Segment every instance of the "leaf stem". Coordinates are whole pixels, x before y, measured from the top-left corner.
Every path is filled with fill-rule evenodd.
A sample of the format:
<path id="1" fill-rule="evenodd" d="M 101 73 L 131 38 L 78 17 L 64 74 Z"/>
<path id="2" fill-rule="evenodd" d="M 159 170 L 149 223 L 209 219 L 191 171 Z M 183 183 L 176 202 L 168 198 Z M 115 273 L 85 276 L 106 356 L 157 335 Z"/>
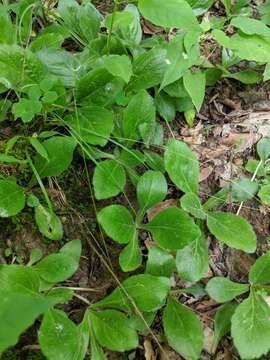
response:
<path id="1" fill-rule="evenodd" d="M 254 181 L 261 166 L 263 162 L 264 161 L 260 160 L 251 179 L 251 182 L 255 182 Z M 239 215 L 244 203 L 243 200 L 240 204 L 240 205 L 237 211 L 236 215 Z"/>
<path id="2" fill-rule="evenodd" d="M 40 177 L 29 155 L 27 149 L 26 152 L 26 156 L 29 164 L 38 182 L 45 199 L 46 202 L 48 206 L 50 213 L 53 213 L 53 207 L 48 195 L 48 194 Z"/>

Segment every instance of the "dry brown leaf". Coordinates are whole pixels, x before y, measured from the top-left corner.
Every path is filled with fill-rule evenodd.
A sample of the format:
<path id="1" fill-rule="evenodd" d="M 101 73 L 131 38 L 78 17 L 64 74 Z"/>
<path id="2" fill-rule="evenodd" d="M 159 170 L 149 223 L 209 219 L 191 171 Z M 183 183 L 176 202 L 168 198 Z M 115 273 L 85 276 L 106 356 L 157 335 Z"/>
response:
<path id="1" fill-rule="evenodd" d="M 163 347 L 163 351 L 160 351 L 160 360 L 178 360 L 182 359 L 182 358 L 169 348 L 167 347 Z"/>
<path id="2" fill-rule="evenodd" d="M 264 300 L 268 305 L 270 308 L 270 296 L 264 296 L 263 298 Z"/>
<path id="3" fill-rule="evenodd" d="M 156 360 L 156 355 L 153 349 L 151 341 L 148 339 L 146 339 L 143 344 L 144 345 L 145 355 L 145 359 L 148 360 Z"/>
<path id="4" fill-rule="evenodd" d="M 156 215 L 161 211 L 171 206 L 176 206 L 178 203 L 177 199 L 169 199 L 167 200 L 166 200 L 157 204 L 156 206 L 148 210 L 147 213 L 148 220 L 151 221 L 155 215 Z"/>
<path id="5" fill-rule="evenodd" d="M 209 327 L 205 327 L 204 330 L 204 350 L 208 352 L 210 355 L 213 342 L 214 334 L 213 330 Z"/>
<path id="6" fill-rule="evenodd" d="M 160 34 L 164 32 L 163 28 L 156 26 L 147 20 L 146 19 L 142 19 L 142 23 L 143 33 L 146 34 L 152 35 L 156 34 Z"/>
<path id="7" fill-rule="evenodd" d="M 200 169 L 199 182 L 202 182 L 206 180 L 212 173 L 214 168 L 212 167 L 214 166 L 208 166 L 208 167 Z"/>

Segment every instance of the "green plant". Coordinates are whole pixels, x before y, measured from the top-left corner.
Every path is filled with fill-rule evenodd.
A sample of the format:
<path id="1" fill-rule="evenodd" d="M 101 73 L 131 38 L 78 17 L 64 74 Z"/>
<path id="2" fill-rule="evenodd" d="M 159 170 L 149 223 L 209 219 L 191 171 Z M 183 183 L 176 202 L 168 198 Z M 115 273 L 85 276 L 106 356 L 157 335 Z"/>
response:
<path id="1" fill-rule="evenodd" d="M 241 358 L 258 358 L 268 353 L 269 349 L 269 343 L 268 338 L 270 329 L 269 318 L 269 306 L 267 302 L 267 295 L 269 291 L 269 265 L 270 253 L 267 252 L 257 260 L 251 268 L 249 274 L 249 284 L 241 284 L 233 282 L 227 278 L 217 277 L 211 279 L 206 286 L 206 290 L 210 297 L 220 303 L 227 303 L 218 309 L 215 320 L 215 340 L 213 346 L 213 352 L 215 352 L 219 341 L 227 332 L 231 331 L 234 342 L 240 354 Z M 229 302 L 241 294 L 249 292 L 249 296 L 239 305 Z"/>
<path id="2" fill-rule="evenodd" d="M 170 125 L 179 111 L 190 128 L 203 104 L 206 86 L 212 86 L 223 77 L 235 79 L 247 85 L 269 79 L 269 28 L 260 20 L 252 19 L 248 1 L 223 2 L 226 17 L 201 21 L 199 17 L 211 7 L 213 1 L 202 2 L 179 0 L 138 0 L 138 7 L 115 0 L 113 13 L 103 18 L 90 1 L 60 0 L 56 9 L 50 2 L 23 0 L 16 3 L 3 2 L 0 6 L 0 27 L 5 30 L 0 35 L 0 122 L 14 124 L 14 134 L 4 142 L 0 157 L 1 165 L 16 168 L 17 178 L 0 174 L 0 218 L 15 217 L 27 206 L 32 209 L 37 227 L 46 240 L 60 241 L 64 234 L 61 218 L 47 191 L 47 178 L 60 176 L 69 169 L 74 157 L 79 155 L 85 167 L 92 200 L 107 200 L 122 195 L 126 205 L 113 203 L 98 210 L 97 220 L 108 237 L 124 246 L 118 259 L 123 272 L 133 271 L 144 265 L 141 247 L 141 233 L 145 233 L 155 241 L 149 248 L 144 273 L 130 276 L 106 297 L 88 307 L 81 323 L 77 325 L 55 305 L 70 301 L 76 290 L 58 284 L 69 278 L 78 268 L 81 250 L 79 241 L 68 242 L 60 251 L 41 260 L 39 251 L 32 253 L 28 265 L 1 265 L 0 270 L 1 289 L 3 301 L 0 307 L 0 352 L 16 344 L 18 338 L 39 316 L 44 315 L 38 333 L 41 350 L 48 359 L 84 359 L 90 342 L 91 359 L 106 359 L 102 348 L 122 352 L 137 348 L 140 334 L 149 331 L 162 350 L 162 341 L 150 330 L 157 313 L 161 317 L 166 340 L 184 359 L 199 359 L 203 346 L 203 326 L 195 314 L 177 299 L 183 293 L 195 294 L 197 288 L 172 286 L 170 279 L 174 273 L 185 283 L 196 283 L 206 276 L 208 269 L 208 244 L 206 238 L 208 232 L 228 246 L 250 253 L 256 251 L 256 236 L 251 225 L 243 218 L 230 212 L 214 211 L 231 195 L 233 202 L 243 202 L 260 189 L 258 195 L 264 203 L 269 204 L 269 186 L 268 175 L 269 140 L 263 139 L 256 145 L 260 162 L 249 161 L 245 169 L 263 178 L 260 183 L 242 178 L 225 187 L 202 205 L 199 195 L 199 163 L 196 156 L 184 142 L 175 139 Z M 232 313 L 232 336 L 241 358 L 255 358 L 268 352 L 269 310 L 261 297 L 266 290 L 268 253 L 257 260 L 250 273 L 250 285 L 233 283 L 227 279 L 211 279 L 206 286 L 207 293 L 219 302 L 229 301 L 249 291 L 251 295 L 237 307 L 234 303 L 226 304 L 217 311 L 213 354 L 221 337 L 229 331 Z M 164 30 L 164 36 L 143 37 L 139 14 Z M 211 55 L 203 54 L 203 44 L 214 41 L 223 47 L 221 64 L 212 63 Z M 181 193 L 176 205 L 158 209 L 159 204 L 168 196 L 168 189 L 174 187 Z M 136 199 L 132 204 L 125 191 L 127 182 L 136 190 Z M 256 344 L 250 341 L 260 335 L 261 325 L 265 333 Z M 164 127 L 168 128 L 173 139 L 164 138 Z M 259 8 L 267 24 L 266 5 Z M 229 27 L 236 31 L 230 38 L 225 34 Z M 86 163 L 91 160 L 92 182 Z M 249 334 L 245 333 L 244 320 L 248 323 Z M 38 19 L 47 26 L 40 29 Z M 248 61 L 243 71 L 242 59 Z M 156 213 L 152 218 L 149 211 L 154 209 Z M 260 65 L 266 65 L 263 76 Z M 106 31 L 100 32 L 101 23 Z"/>

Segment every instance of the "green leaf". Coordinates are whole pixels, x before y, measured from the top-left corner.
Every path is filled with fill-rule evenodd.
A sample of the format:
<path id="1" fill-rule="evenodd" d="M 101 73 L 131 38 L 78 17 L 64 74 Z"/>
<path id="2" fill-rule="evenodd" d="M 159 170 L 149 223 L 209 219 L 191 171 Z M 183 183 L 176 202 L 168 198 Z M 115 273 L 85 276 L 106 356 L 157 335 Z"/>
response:
<path id="1" fill-rule="evenodd" d="M 0 122 L 5 121 L 7 118 L 7 113 L 9 110 L 12 104 L 12 102 L 8 99 L 4 98 L 6 99 L 1 99 L 0 102 Z M 0 82 L 0 88 L 1 86 L 1 80 Z"/>
<path id="2" fill-rule="evenodd" d="M 260 161 L 253 159 L 249 159 L 245 167 L 245 168 L 250 174 L 251 172 L 253 175 L 257 168 L 257 176 L 264 176 L 265 173 L 264 172 L 263 163 L 260 163 Z"/>
<path id="3" fill-rule="evenodd" d="M 46 208 L 43 205 L 39 204 L 35 207 L 35 220 L 40 232 L 48 239 L 58 241 L 56 240 L 61 240 L 63 236 L 63 227 L 61 221 L 57 215 Z"/>
<path id="4" fill-rule="evenodd" d="M 148 332 L 150 327 L 154 320 L 156 316 L 156 312 L 145 312 L 140 315 L 138 314 L 132 314 L 129 318 L 130 324 L 133 328 L 142 333 L 147 332 Z"/>
<path id="5" fill-rule="evenodd" d="M 248 35 L 257 35 L 262 36 L 269 39 L 270 35 L 270 30 L 262 21 L 246 17 L 247 16 L 237 16 L 239 17 L 234 17 L 231 21 L 231 25 L 239 29 L 244 33 Z"/>
<path id="6" fill-rule="evenodd" d="M 216 301 L 221 303 L 233 300 L 236 297 L 248 291 L 249 289 L 249 285 L 247 284 L 242 284 L 236 283 L 232 281 L 227 278 L 219 277 L 214 277 L 207 283 L 206 290 L 210 297 Z"/>
<path id="7" fill-rule="evenodd" d="M 259 62 L 264 63 L 270 62 L 270 42 L 262 37 L 257 35 L 247 35 L 243 33 L 237 33 L 231 37 L 227 37 L 222 31 L 218 30 L 213 30 L 212 34 L 218 43 L 222 46 L 229 49 L 233 50 L 235 55 L 242 59 L 251 61 L 255 61 Z"/>
<path id="8" fill-rule="evenodd" d="M 79 79 L 76 84 L 76 94 L 77 102 L 85 106 L 93 105 L 102 106 L 110 105 L 114 103 L 116 98 L 117 93 L 122 89 L 122 85 L 119 86 L 119 78 L 116 78 L 111 74 L 104 68 L 95 68 Z M 121 84 L 123 84 L 123 80 L 120 80 Z"/>
<path id="9" fill-rule="evenodd" d="M 258 190 L 258 184 L 255 182 L 250 180 L 250 179 L 243 177 L 240 178 L 232 182 L 232 201 L 236 202 L 240 202 L 252 199 L 257 192 Z"/>
<path id="10" fill-rule="evenodd" d="M 28 123 L 32 121 L 36 115 L 40 113 L 42 109 L 42 104 L 40 101 L 36 100 L 21 98 L 18 102 L 13 104 L 12 108 L 12 112 L 14 115 L 15 119 L 21 118 L 24 123 Z"/>
<path id="11" fill-rule="evenodd" d="M 17 214 L 24 208 L 25 204 L 25 197 L 23 188 L 22 188 L 13 181 L 7 180 L 0 180 L 0 217 L 8 217 L 13 216 Z"/>
<path id="12" fill-rule="evenodd" d="M 161 92 L 155 98 L 155 102 L 157 109 L 157 110 L 160 115 L 166 122 L 170 122 L 174 120 L 176 116 L 176 112 L 175 105 L 173 99 L 165 93 Z"/>
<path id="13" fill-rule="evenodd" d="M 79 261 L 81 252 L 81 244 L 79 240 L 75 240 L 68 243 L 62 248 L 58 254 L 52 254 L 46 257 L 39 262 L 35 267 L 40 277 L 47 282 L 52 284 L 63 281 L 67 279 L 73 275 L 76 271 L 79 265 Z"/>
<path id="14" fill-rule="evenodd" d="M 136 228 L 132 216 L 128 210 L 124 206 L 118 205 L 111 205 L 102 209 L 98 214 L 98 221 L 102 226 L 107 235 L 115 241 L 124 244 L 130 242 L 134 237 L 136 232 Z"/>
<path id="15" fill-rule="evenodd" d="M 184 47 L 184 42 L 185 34 L 181 33 L 175 36 L 166 46 L 167 52 L 167 57 L 166 62 L 167 64 L 166 71 L 159 90 L 160 91 L 165 88 L 167 93 L 167 86 L 171 84 L 175 84 L 175 82 L 182 78 L 184 73 L 193 63 L 193 58 L 190 53 L 186 54 L 186 50 Z M 172 96 L 170 93 L 173 89 L 170 89 L 169 95 Z M 176 93 L 177 97 L 180 95 Z M 173 88 L 174 92 L 176 90 Z M 197 61 L 197 56 L 196 59 Z"/>
<path id="16" fill-rule="evenodd" d="M 189 213 L 195 217 L 200 219 L 204 219 L 206 218 L 206 214 L 204 211 L 200 201 L 199 197 L 193 193 L 186 193 L 186 194 L 182 196 L 180 200 L 181 206 L 183 209 L 184 210 Z"/>
<path id="17" fill-rule="evenodd" d="M 167 67 L 166 59 L 167 51 L 164 49 L 160 49 L 155 48 L 143 53 L 137 57 L 134 61 L 133 66 L 133 72 L 134 76 L 131 80 L 129 87 L 135 90 L 147 89 L 156 86 L 160 84 L 162 80 Z"/>
<path id="18" fill-rule="evenodd" d="M 262 138 L 257 144 L 257 152 L 259 156 L 262 161 L 266 161 L 269 158 L 270 154 L 270 139 L 266 138 Z"/>
<path id="19" fill-rule="evenodd" d="M 39 278 L 34 269 L 22 265 L 18 265 L 12 264 L 14 265 L 0 265 L 0 287 L 3 292 L 7 294 L 10 293 L 19 293 L 32 295 L 34 294 L 38 294 L 39 288 Z"/>
<path id="20" fill-rule="evenodd" d="M 269 206 L 270 204 L 270 185 L 262 185 L 258 193 L 258 196 L 262 202 L 264 204 Z"/>
<path id="21" fill-rule="evenodd" d="M 45 148 L 40 141 L 39 141 L 37 137 L 30 137 L 29 141 L 30 141 L 31 144 L 40 156 L 42 156 L 45 160 L 49 161 L 48 155 L 47 152 Z"/>
<path id="22" fill-rule="evenodd" d="M 49 299 L 31 295 L 24 293 L 16 293 L 6 294 L 3 292 L 1 293 L 0 316 L 1 325 L 0 330 L 0 350 L 1 354 L 7 348 L 15 345 L 18 341 L 20 336 L 28 327 L 32 325 L 37 318 L 43 313 L 47 311 L 55 303 L 54 299 Z"/>
<path id="23" fill-rule="evenodd" d="M 68 288 L 60 288 L 54 287 L 56 288 L 53 288 L 48 291 L 47 290 L 46 297 L 50 298 L 55 298 L 56 300 L 54 301 L 58 304 L 67 304 L 72 299 L 74 295 L 74 291 Z M 48 289 L 49 288 L 45 289 L 48 290 Z"/>
<path id="24" fill-rule="evenodd" d="M 231 326 L 231 319 L 234 313 L 237 306 L 237 304 L 233 303 L 228 303 L 219 307 L 215 315 L 214 322 L 214 337 L 211 351 L 213 355 L 216 352 L 218 345 L 223 336 L 230 332 Z"/>
<path id="25" fill-rule="evenodd" d="M 266 284 L 270 282 L 270 251 L 268 251 L 268 252 L 258 258 L 254 264 L 252 266 L 249 273 L 249 282 L 253 284 L 259 284 L 261 285 Z"/>
<path id="26" fill-rule="evenodd" d="M 141 137 L 139 131 L 141 126 L 145 126 L 151 129 L 155 123 L 155 107 L 153 98 L 149 95 L 147 91 L 142 90 L 135 94 L 131 99 L 128 105 L 125 109 L 123 115 L 123 133 L 128 143 L 132 140 L 137 140 Z"/>
<path id="27" fill-rule="evenodd" d="M 244 70 L 234 73 L 230 73 L 226 71 L 223 77 L 230 78 L 237 80 L 245 84 L 254 84 L 259 82 L 262 81 L 262 75 L 257 72 L 253 70 Z"/>
<path id="28" fill-rule="evenodd" d="M 143 163 L 144 163 L 145 157 L 140 151 L 136 150 L 127 149 L 123 149 L 120 154 L 119 156 L 119 160 L 128 168 L 137 166 Z"/>
<path id="29" fill-rule="evenodd" d="M 119 351 L 121 352 L 128 351 L 137 347 L 138 345 L 138 336 L 135 330 L 130 326 L 128 318 L 122 313 L 118 311 L 114 310 L 104 310 L 101 312 L 94 312 L 90 310 L 88 314 L 91 325 L 96 338 L 101 345 L 113 351 Z"/>
<path id="30" fill-rule="evenodd" d="M 170 178 L 177 187 L 184 192 L 198 193 L 199 171 L 199 164 L 197 159 L 195 155 L 189 148 L 185 143 L 177 140 L 171 139 L 168 143 L 166 147 L 165 154 L 165 168 Z"/>
<path id="31" fill-rule="evenodd" d="M 105 67 L 112 75 L 120 77 L 127 83 L 128 83 L 131 77 L 132 73 L 132 65 L 130 60 L 128 56 L 124 55 L 109 55 L 104 57 L 103 58 Z"/>
<path id="32" fill-rule="evenodd" d="M 139 0 L 139 9 L 143 16 L 154 24 L 166 28 L 180 28 L 186 30 L 192 31 L 196 31 L 200 32 L 200 28 L 197 20 L 190 6 L 186 1 L 182 0 L 168 0 L 165 2 L 161 0 Z"/>
<path id="33" fill-rule="evenodd" d="M 266 81 L 270 79 L 270 62 L 268 62 L 265 67 L 263 75 L 263 81 Z"/>
<path id="34" fill-rule="evenodd" d="M 89 324 L 90 332 L 90 340 L 91 358 L 93 360 L 107 360 L 106 356 L 105 356 L 103 351 L 101 347 L 98 343 L 95 337 L 92 327 Z M 86 314 L 87 318 L 88 317 L 87 315 L 89 314 Z"/>
<path id="35" fill-rule="evenodd" d="M 33 40 L 30 44 L 29 49 L 35 53 L 42 49 L 47 48 L 61 48 L 63 41 L 64 43 L 64 38 L 63 34 L 50 33 L 46 33 L 44 34 L 38 35 L 38 37 Z"/>
<path id="36" fill-rule="evenodd" d="M 231 1 L 229 0 L 222 0 L 223 5 L 224 5 L 227 17 L 230 17 L 231 11 Z"/>
<path id="37" fill-rule="evenodd" d="M 76 145 L 75 141 L 72 137 L 64 136 L 54 136 L 41 143 L 47 152 L 49 161 L 44 161 L 44 158 L 38 154 L 35 158 L 35 167 L 41 178 L 52 176 L 57 176 L 66 170 L 67 170 L 72 161 L 73 157 L 73 153 L 75 149 Z"/>
<path id="38" fill-rule="evenodd" d="M 166 196 L 167 192 L 167 184 L 166 180 L 164 176 L 161 172 L 149 170 L 143 174 L 140 178 L 137 185 L 137 196 L 140 207 L 140 209 L 144 212 L 158 203 L 163 201 Z"/>
<path id="39" fill-rule="evenodd" d="M 183 80 L 185 88 L 190 96 L 195 107 L 197 111 L 198 112 L 199 112 L 203 103 L 205 92 L 206 81 L 205 74 L 202 72 L 197 72 L 193 73 L 189 71 L 186 71 L 183 77 Z"/>
<path id="40" fill-rule="evenodd" d="M 61 80 L 65 87 L 74 87 L 76 82 L 79 78 L 82 71 L 82 66 L 78 59 L 70 52 L 60 49 L 50 48 L 46 48 L 38 51 L 37 55 L 41 62 L 46 66 L 47 70 L 50 74 L 54 75 Z"/>
<path id="41" fill-rule="evenodd" d="M 96 199 L 100 200 L 109 198 L 113 197 L 117 195 L 124 190 L 126 182 L 126 178 L 124 170 L 120 164 L 114 160 L 106 160 L 99 163 L 95 168 L 93 178 L 93 183 L 95 195 Z"/>
<path id="42" fill-rule="evenodd" d="M 8 163 L 21 164 L 26 164 L 27 162 L 27 160 L 21 160 L 16 158 L 16 157 L 9 155 L 4 154 L 0 154 L 0 162 Z"/>
<path id="43" fill-rule="evenodd" d="M 256 249 L 256 235 L 252 227 L 245 219 L 241 217 L 231 213 L 219 212 L 208 214 L 207 223 L 208 228 L 213 235 L 219 240 L 224 242 L 228 246 L 244 251 L 248 253 L 253 253 Z"/>
<path id="44" fill-rule="evenodd" d="M 45 67 L 39 60 L 36 55 L 31 52 L 30 50 L 22 48 L 16 45 L 0 45 L 0 69 L 1 77 L 6 87 L 14 89 L 18 89 L 21 87 L 31 84 L 35 84 L 39 83 L 46 73 Z"/>
<path id="45" fill-rule="evenodd" d="M 58 11 L 64 22 L 64 26 L 73 34 L 76 39 L 78 37 L 85 42 L 89 42 L 97 37 L 99 32 L 100 24 L 100 19 L 101 17 L 99 13 L 91 2 L 85 1 L 81 6 L 74 0 L 60 0 L 58 6 Z"/>
<path id="46" fill-rule="evenodd" d="M 174 250 L 181 249 L 196 239 L 200 234 L 200 230 L 198 226 L 197 227 L 190 216 L 182 210 L 175 207 L 171 207 L 160 211 L 148 224 L 141 226 L 145 229 L 151 232 L 153 236 L 155 241 L 162 247 L 166 249 Z"/>
<path id="47" fill-rule="evenodd" d="M 30 193 L 27 199 L 27 206 L 31 207 L 35 207 L 39 205 L 40 203 L 39 199 L 32 193 Z"/>
<path id="48" fill-rule="evenodd" d="M 177 251 L 176 260 L 176 264 L 177 270 L 182 280 L 192 282 L 196 282 L 207 275 L 208 271 L 208 247 L 207 242 L 204 236 L 200 236 L 189 245 L 182 249 Z"/>
<path id="49" fill-rule="evenodd" d="M 41 250 L 37 248 L 35 248 L 31 250 L 28 263 L 27 262 L 27 266 L 31 266 L 37 262 L 42 259 L 43 254 Z"/>
<path id="50" fill-rule="evenodd" d="M 107 143 L 111 133 L 113 129 L 114 123 L 113 124 L 114 117 L 112 112 L 104 108 L 97 106 L 86 106 L 81 108 L 76 112 L 72 115 L 67 117 L 67 122 L 70 127 L 73 131 L 75 135 L 79 142 L 86 142 L 93 145 L 98 145 L 103 146 Z"/>
<path id="51" fill-rule="evenodd" d="M 182 78 L 178 80 L 165 87 L 164 90 L 170 97 L 179 98 L 183 98 L 188 97 L 188 94 L 185 88 L 183 83 L 183 79 Z"/>
<path id="52" fill-rule="evenodd" d="M 134 271 L 136 269 L 141 265 L 142 261 L 142 255 L 141 250 L 138 244 L 138 240 L 136 232 L 133 237 L 130 241 L 128 245 L 121 251 L 119 258 L 119 263 L 123 271 L 126 272 Z"/>
<path id="53" fill-rule="evenodd" d="M 205 13 L 212 5 L 214 1 L 212 0 L 188 0 L 188 2 L 192 8 L 195 15 L 198 16 L 199 16 Z"/>
<path id="54" fill-rule="evenodd" d="M 152 169 L 156 171 L 161 171 L 159 172 L 165 173 L 164 160 L 162 156 L 155 152 L 147 150 L 145 150 L 144 153 L 145 157 L 145 161 L 148 166 Z"/>
<path id="55" fill-rule="evenodd" d="M 64 311 L 55 309 L 50 309 L 45 315 L 42 322 L 38 335 L 41 348 L 42 352 L 48 359 L 55 360 L 83 360 L 85 356 L 85 353 L 79 355 L 80 348 L 81 342 L 84 338 L 79 336 L 79 329 L 67 316 Z"/>
<path id="56" fill-rule="evenodd" d="M 173 298 L 169 298 L 168 303 L 165 309 L 163 316 L 163 323 L 165 334 L 170 346 L 176 351 L 185 359 L 199 359 L 201 352 L 203 348 L 203 328 L 201 323 L 192 311 L 187 307 L 179 303 L 175 300 Z"/>
<path id="57" fill-rule="evenodd" d="M 2 30 L 0 36 L 0 44 L 12 44 L 16 42 L 16 30 L 15 25 L 13 25 L 9 14 L 7 10 L 7 6 L 1 5 L 0 10 L 0 27 Z"/>
<path id="58" fill-rule="evenodd" d="M 193 126 L 195 119 L 196 115 L 196 111 L 193 109 L 188 109 L 190 110 L 186 110 L 184 113 L 185 120 L 187 124 L 190 128 Z"/>
<path id="59" fill-rule="evenodd" d="M 123 11 L 114 13 L 114 17 L 112 14 L 108 15 L 105 19 L 105 25 L 108 29 L 112 28 L 113 32 L 117 34 L 121 39 L 125 40 L 132 50 L 136 45 L 140 44 L 142 37 L 142 31 L 140 21 L 140 15 L 136 6 L 132 4 L 128 4 Z"/>
<path id="60" fill-rule="evenodd" d="M 162 307 L 170 289 L 170 280 L 165 277 L 159 277 L 146 274 L 142 274 L 138 275 L 134 275 L 125 280 L 125 281 L 108 296 L 92 306 L 96 308 L 114 308 L 127 311 L 128 310 L 134 310 L 134 309 L 130 300 L 134 301 L 134 302 L 140 311 L 150 312 L 158 310 Z"/>
<path id="61" fill-rule="evenodd" d="M 149 274 L 156 276 L 162 276 L 170 278 L 172 274 L 175 269 L 175 262 L 174 258 L 170 253 L 163 249 L 153 245 L 149 248 L 148 252 L 148 256 L 146 268 L 146 273 Z"/>
<path id="62" fill-rule="evenodd" d="M 80 259 L 81 255 L 82 248 L 81 241 L 77 239 L 78 240 L 73 240 L 66 243 L 60 250 L 60 254 L 71 257 L 73 260 L 74 261 L 78 263 Z"/>
<path id="63" fill-rule="evenodd" d="M 231 332 L 234 343 L 242 359 L 248 359 L 259 358 L 263 355 L 266 355 L 270 349 L 270 344 L 269 340 L 270 334 L 270 309 L 268 304 L 257 294 L 251 291 L 249 298 L 243 301 L 237 308 L 232 318 L 232 323 Z"/>

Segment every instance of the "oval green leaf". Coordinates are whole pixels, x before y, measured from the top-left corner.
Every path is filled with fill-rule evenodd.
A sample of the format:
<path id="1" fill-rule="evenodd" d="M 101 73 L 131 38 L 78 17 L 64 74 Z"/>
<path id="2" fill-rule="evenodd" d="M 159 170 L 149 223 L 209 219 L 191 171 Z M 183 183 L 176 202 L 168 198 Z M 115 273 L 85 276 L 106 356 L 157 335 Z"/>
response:
<path id="1" fill-rule="evenodd" d="M 199 359 L 201 352 L 203 348 L 203 329 L 202 324 L 192 311 L 187 307 L 179 303 L 175 300 L 173 298 L 169 298 L 168 303 L 165 309 L 163 317 L 163 323 L 165 334 L 168 340 L 170 346 L 182 356 L 186 359 Z"/>
<path id="2" fill-rule="evenodd" d="M 249 286 L 248 284 L 244 284 L 236 283 L 226 278 L 220 277 L 213 277 L 208 283 L 206 287 L 206 290 L 210 297 L 216 301 L 221 303 L 233 300 L 236 297 L 248 291 L 249 290 Z"/>
<path id="3" fill-rule="evenodd" d="M 165 168 L 168 173 L 170 178 L 177 187 L 181 190 L 186 193 L 190 192 L 195 194 L 198 193 L 199 171 L 199 164 L 197 159 L 195 155 L 185 143 L 171 138 L 166 147 L 165 154 Z"/>
<path id="4" fill-rule="evenodd" d="M 151 232 L 153 236 L 155 241 L 162 247 L 166 249 L 175 250 L 181 249 L 195 240 L 200 236 L 200 230 L 198 226 L 194 223 L 192 219 L 187 213 L 182 210 L 175 207 L 171 207 L 161 211 L 147 224 L 142 227 Z"/>
<path id="5" fill-rule="evenodd" d="M 208 214 L 207 223 L 208 228 L 213 235 L 219 240 L 224 242 L 227 245 L 236 249 L 242 250 L 248 253 L 253 253 L 256 249 L 256 235 L 252 227 L 245 219 L 241 217 L 231 213 L 219 212 Z"/>
<path id="6" fill-rule="evenodd" d="M 132 216 L 128 210 L 124 206 L 118 205 L 111 205 L 102 209 L 98 214 L 98 221 L 102 226 L 106 234 L 115 241 L 119 243 L 128 243 L 132 240 L 135 235 L 136 229 Z"/>
<path id="7" fill-rule="evenodd" d="M 149 170 L 142 175 L 139 180 L 137 186 L 137 196 L 140 207 L 143 211 L 145 211 L 152 207 L 163 200 L 166 196 L 167 192 L 167 184 L 166 180 L 164 176 L 161 172 Z"/>
<path id="8" fill-rule="evenodd" d="M 117 195 L 124 190 L 125 185 L 126 181 L 126 176 L 124 170 L 120 164 L 114 160 L 106 160 L 99 163 L 96 167 L 94 171 L 93 182 L 94 190 L 96 199 L 100 200 L 109 198 L 113 197 Z"/>
<path id="9" fill-rule="evenodd" d="M 0 217 L 8 217 L 13 216 L 17 214 L 24 208 L 25 204 L 25 197 L 23 189 L 13 181 L 7 180 L 0 180 Z"/>

